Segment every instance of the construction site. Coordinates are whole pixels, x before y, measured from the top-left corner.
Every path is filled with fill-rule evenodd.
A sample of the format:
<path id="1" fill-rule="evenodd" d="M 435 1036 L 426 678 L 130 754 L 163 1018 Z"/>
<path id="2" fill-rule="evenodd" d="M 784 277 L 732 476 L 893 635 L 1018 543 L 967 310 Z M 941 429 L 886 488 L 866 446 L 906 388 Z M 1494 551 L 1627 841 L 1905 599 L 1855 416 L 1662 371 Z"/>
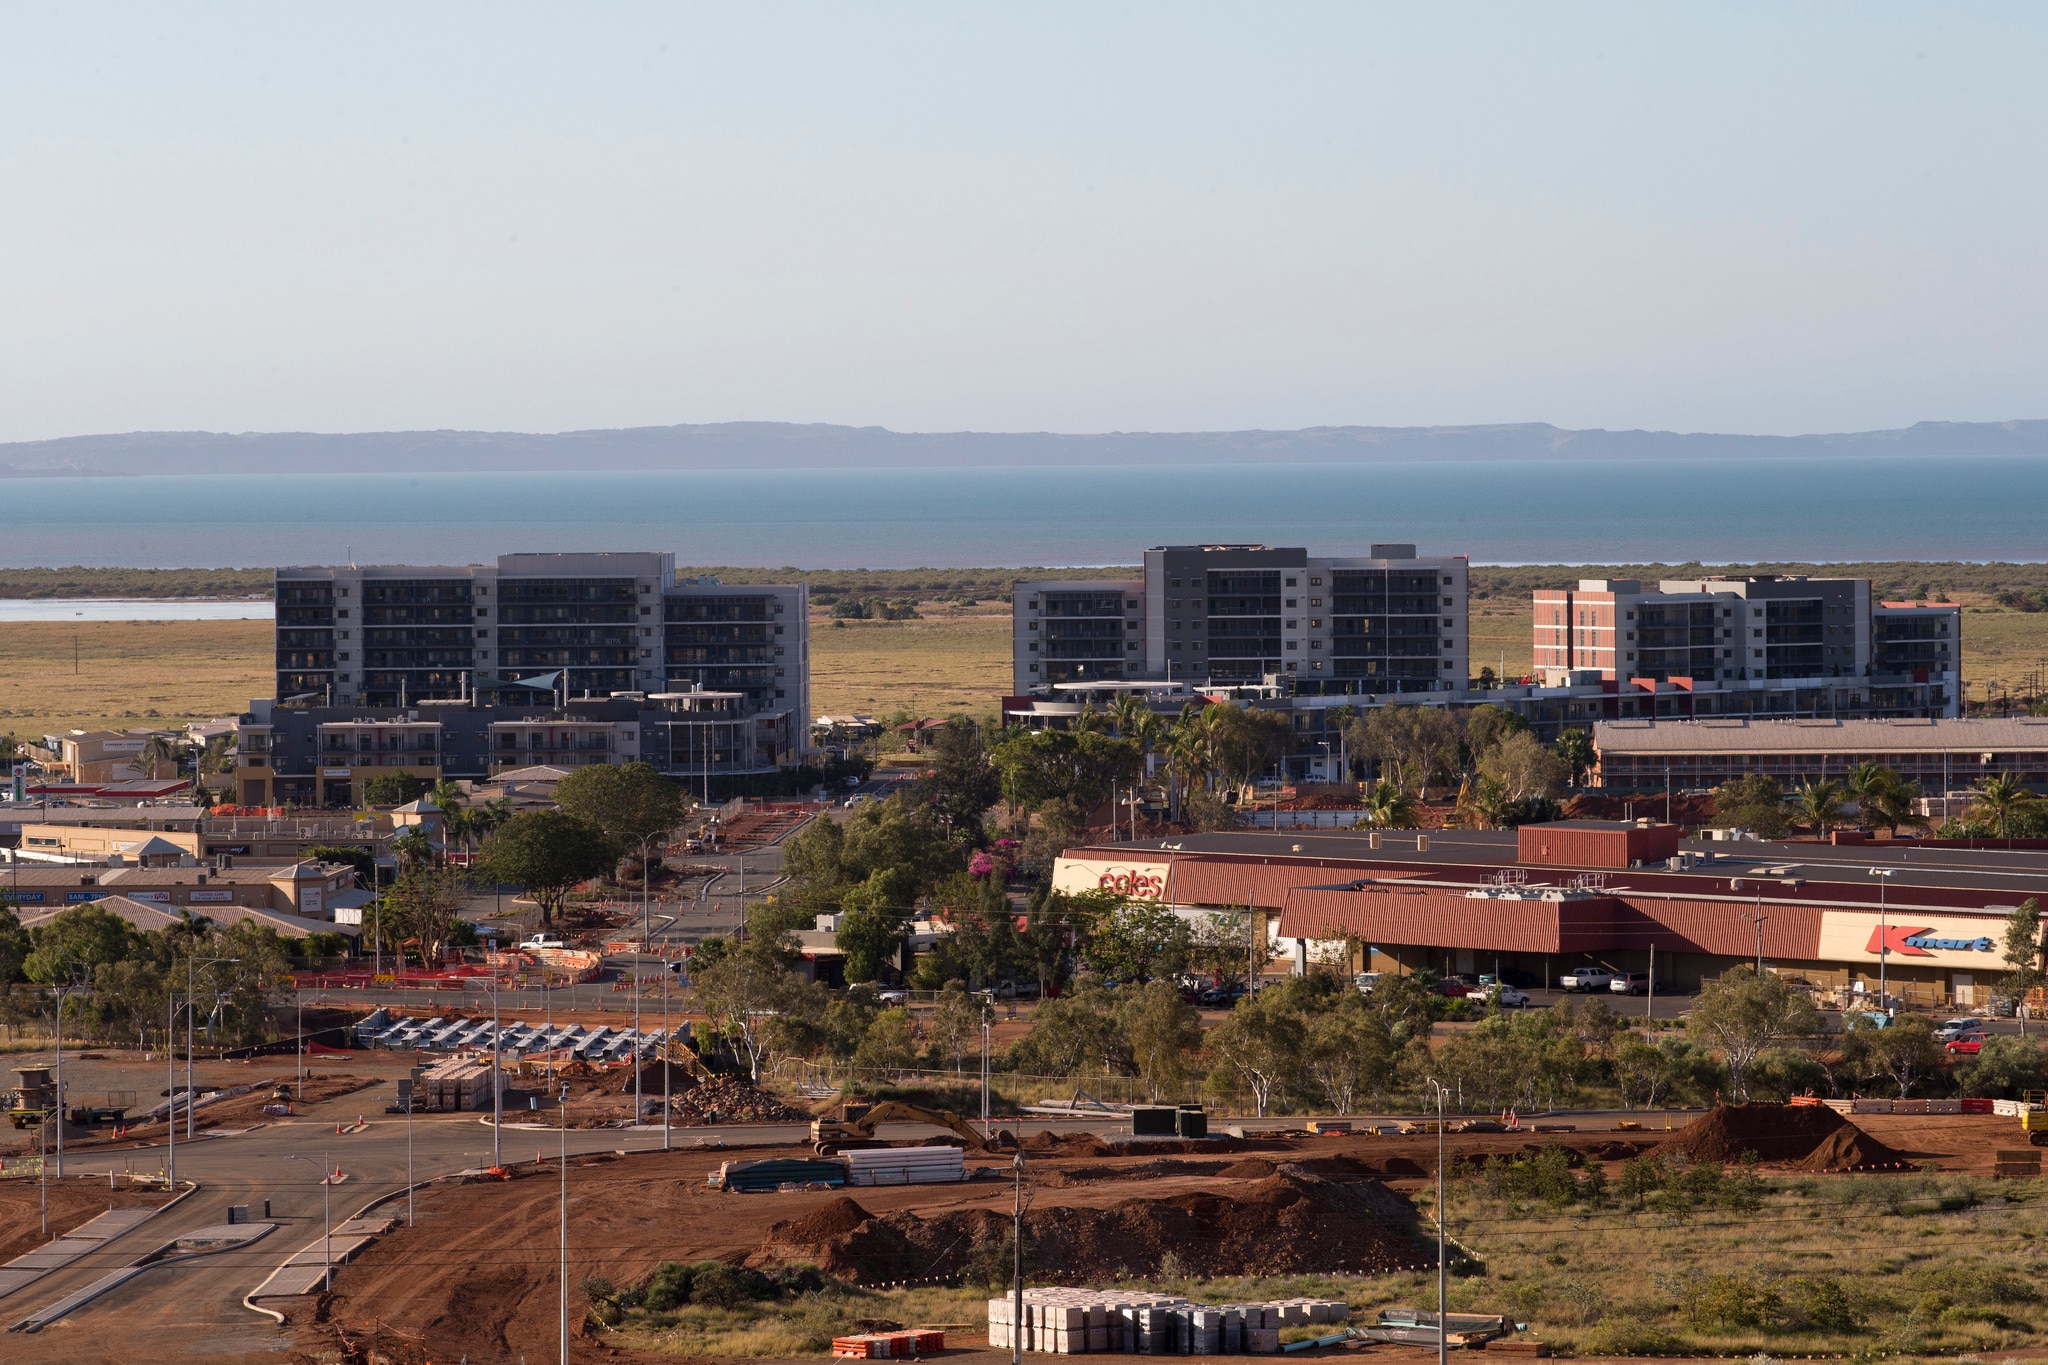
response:
<path id="1" fill-rule="evenodd" d="M 1636 1354 L 1640 1348 L 1862 1338 L 2020 1346 L 2037 1343 L 2018 1277 L 2044 1267 L 2032 1246 L 2048 1225 L 2031 1202 L 2040 1152 L 2014 1114 L 1842 1114 L 1826 1106 L 1756 1105 L 1510 1131 L 1433 1132 L 1412 1120 L 1317 1134 L 1295 1128 L 1193 1139 L 1006 1128 L 989 1141 L 942 1131 L 908 1137 L 900 1112 L 864 1129 L 824 1116 L 796 1141 L 745 1144 L 730 1134 L 678 1150 L 571 1155 L 566 1177 L 574 1350 L 604 1360 L 908 1354 L 911 1332 L 942 1332 L 946 1351 L 1185 1354 L 1371 1349 L 1395 1360 L 1434 1345 L 1438 1149 L 1443 1142 L 1452 1343 L 1514 1353 Z M 557 1330 L 562 1171 L 545 1125 L 534 1123 L 519 1160 L 440 1184 L 420 1195 L 418 1227 L 398 1227 L 365 1249 L 293 1328 L 308 1358 L 510 1360 Z M 1959 1266 L 1980 1265 L 2004 1306 L 1974 1302 Z M 1025 1298 L 1020 1319 L 1010 1293 L 1020 1224 Z M 1757 1305 L 1700 1308 L 1706 1290 Z M 1847 1265 L 1845 1235 L 1864 1249 Z"/>

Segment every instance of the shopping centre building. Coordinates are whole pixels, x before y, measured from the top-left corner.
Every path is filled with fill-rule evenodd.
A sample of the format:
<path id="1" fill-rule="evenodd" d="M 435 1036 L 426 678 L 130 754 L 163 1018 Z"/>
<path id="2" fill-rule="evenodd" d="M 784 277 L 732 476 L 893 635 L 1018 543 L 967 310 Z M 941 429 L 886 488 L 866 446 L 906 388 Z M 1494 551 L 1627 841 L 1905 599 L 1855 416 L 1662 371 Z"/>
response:
<path id="1" fill-rule="evenodd" d="M 1579 965 L 1653 975 L 1656 990 L 1691 993 L 1733 964 L 1757 961 L 1838 1001 L 1884 988 L 1915 1004 L 1963 1009 L 1984 1007 L 2005 971 L 2003 937 L 2010 912 L 2028 897 L 2048 897 L 2048 853 L 1961 850 L 1907 844 L 1851 847 L 1782 842 L 1682 841 L 1675 825 L 1568 821 L 1507 831 L 1226 833 L 1073 848 L 1057 861 L 1054 883 L 1062 891 L 1112 890 L 1189 913 L 1252 911 L 1275 956 L 1271 970 L 1304 970 L 1318 962 L 1351 971 L 1497 976 L 1515 984 L 1547 984 Z"/>

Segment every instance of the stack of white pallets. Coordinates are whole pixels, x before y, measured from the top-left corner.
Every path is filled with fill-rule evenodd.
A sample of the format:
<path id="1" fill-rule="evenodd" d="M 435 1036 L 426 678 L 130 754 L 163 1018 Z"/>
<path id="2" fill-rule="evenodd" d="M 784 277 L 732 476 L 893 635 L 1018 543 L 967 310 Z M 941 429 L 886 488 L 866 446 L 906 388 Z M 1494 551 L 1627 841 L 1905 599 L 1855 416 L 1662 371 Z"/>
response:
<path id="1" fill-rule="evenodd" d="M 995 1349 L 1010 1348 L 1020 1340 L 1023 1350 L 1060 1354 L 1112 1352 L 1169 1355 L 1277 1353 L 1282 1328 L 1349 1320 L 1349 1305 L 1338 1301 L 1295 1299 L 1244 1304 L 1200 1305 L 1176 1296 L 1144 1296 L 1045 1286 L 1025 1290 L 1020 1323 L 1016 1301 L 1008 1297 L 988 1301 L 990 1344 Z"/>
<path id="2" fill-rule="evenodd" d="M 857 1149 L 840 1154 L 847 1167 L 849 1184 L 859 1186 L 957 1182 L 965 1179 L 963 1148 L 951 1146 Z"/>

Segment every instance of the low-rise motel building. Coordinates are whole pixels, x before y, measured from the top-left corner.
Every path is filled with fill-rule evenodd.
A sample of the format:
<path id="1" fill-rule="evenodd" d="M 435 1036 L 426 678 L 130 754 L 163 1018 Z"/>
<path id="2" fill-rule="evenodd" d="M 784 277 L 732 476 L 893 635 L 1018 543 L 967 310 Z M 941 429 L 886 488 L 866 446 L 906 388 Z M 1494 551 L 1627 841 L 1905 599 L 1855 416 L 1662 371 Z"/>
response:
<path id="1" fill-rule="evenodd" d="M 1651 976 L 1656 992 L 1692 993 L 1736 963 L 1756 963 L 1840 1000 L 1885 989 L 1915 1005 L 1969 1009 L 1988 1005 L 2003 974 L 2005 921 L 2025 898 L 2048 897 L 2048 853 L 1771 842 L 1697 842 L 1667 824 L 1565 821 L 1508 831 L 1238 832 L 1070 848 L 1056 863 L 1054 885 L 1067 892 L 1110 890 L 1194 916 L 1252 912 L 1247 948 L 1262 934 L 1273 954 L 1267 972 L 1301 972 L 1321 963 L 1342 971 L 1492 976 L 1518 986 L 1555 986 L 1560 976 L 1582 965 Z"/>

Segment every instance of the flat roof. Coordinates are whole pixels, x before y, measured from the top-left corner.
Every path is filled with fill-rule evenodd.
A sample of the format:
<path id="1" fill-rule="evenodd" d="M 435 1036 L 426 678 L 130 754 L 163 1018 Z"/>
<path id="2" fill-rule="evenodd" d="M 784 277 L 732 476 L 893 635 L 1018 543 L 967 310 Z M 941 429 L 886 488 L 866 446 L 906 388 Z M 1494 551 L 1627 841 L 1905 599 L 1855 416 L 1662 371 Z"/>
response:
<path id="1" fill-rule="evenodd" d="M 2048 900 L 2048 852 L 1952 848 L 1914 841 L 1840 846 L 1807 842 L 1682 840 L 1680 850 L 1714 858 L 1677 872 L 1662 866 L 1581 869 L 1648 893 L 1669 886 L 1675 893 L 1713 881 L 1725 892 L 1731 880 L 1768 889 L 1771 898 L 1782 899 L 1788 882 L 1832 886 L 1812 899 L 1878 903 L 1880 883 L 1894 902 L 1915 887 L 1986 907 L 2013 907 L 2030 895 Z M 1483 886 L 1502 870 L 1519 867 L 1517 831 L 1385 831 L 1380 851 L 1371 849 L 1368 832 L 1310 829 L 1193 834 L 1163 840 L 1077 847 L 1064 851 L 1067 857 L 1163 860 L 1192 854 L 1275 865 L 1340 862 L 1353 866 L 1329 868 L 1331 884 L 1383 871 Z M 1530 869 L 1532 881 L 1568 881 L 1575 869 L 1548 865 Z M 1417 834 L 1428 834 L 1428 851 L 1415 848 Z M 1889 877 L 1872 877 L 1871 869 L 1887 870 Z"/>
<path id="2" fill-rule="evenodd" d="M 1594 724 L 1594 745 L 1603 754 L 1757 753 L 1882 752 L 1987 752 L 2048 751 L 2048 717 L 2007 718 L 1858 720 L 1801 719 L 1753 720 L 1738 718 L 1676 721 L 1643 720 L 1599 721 Z"/>

